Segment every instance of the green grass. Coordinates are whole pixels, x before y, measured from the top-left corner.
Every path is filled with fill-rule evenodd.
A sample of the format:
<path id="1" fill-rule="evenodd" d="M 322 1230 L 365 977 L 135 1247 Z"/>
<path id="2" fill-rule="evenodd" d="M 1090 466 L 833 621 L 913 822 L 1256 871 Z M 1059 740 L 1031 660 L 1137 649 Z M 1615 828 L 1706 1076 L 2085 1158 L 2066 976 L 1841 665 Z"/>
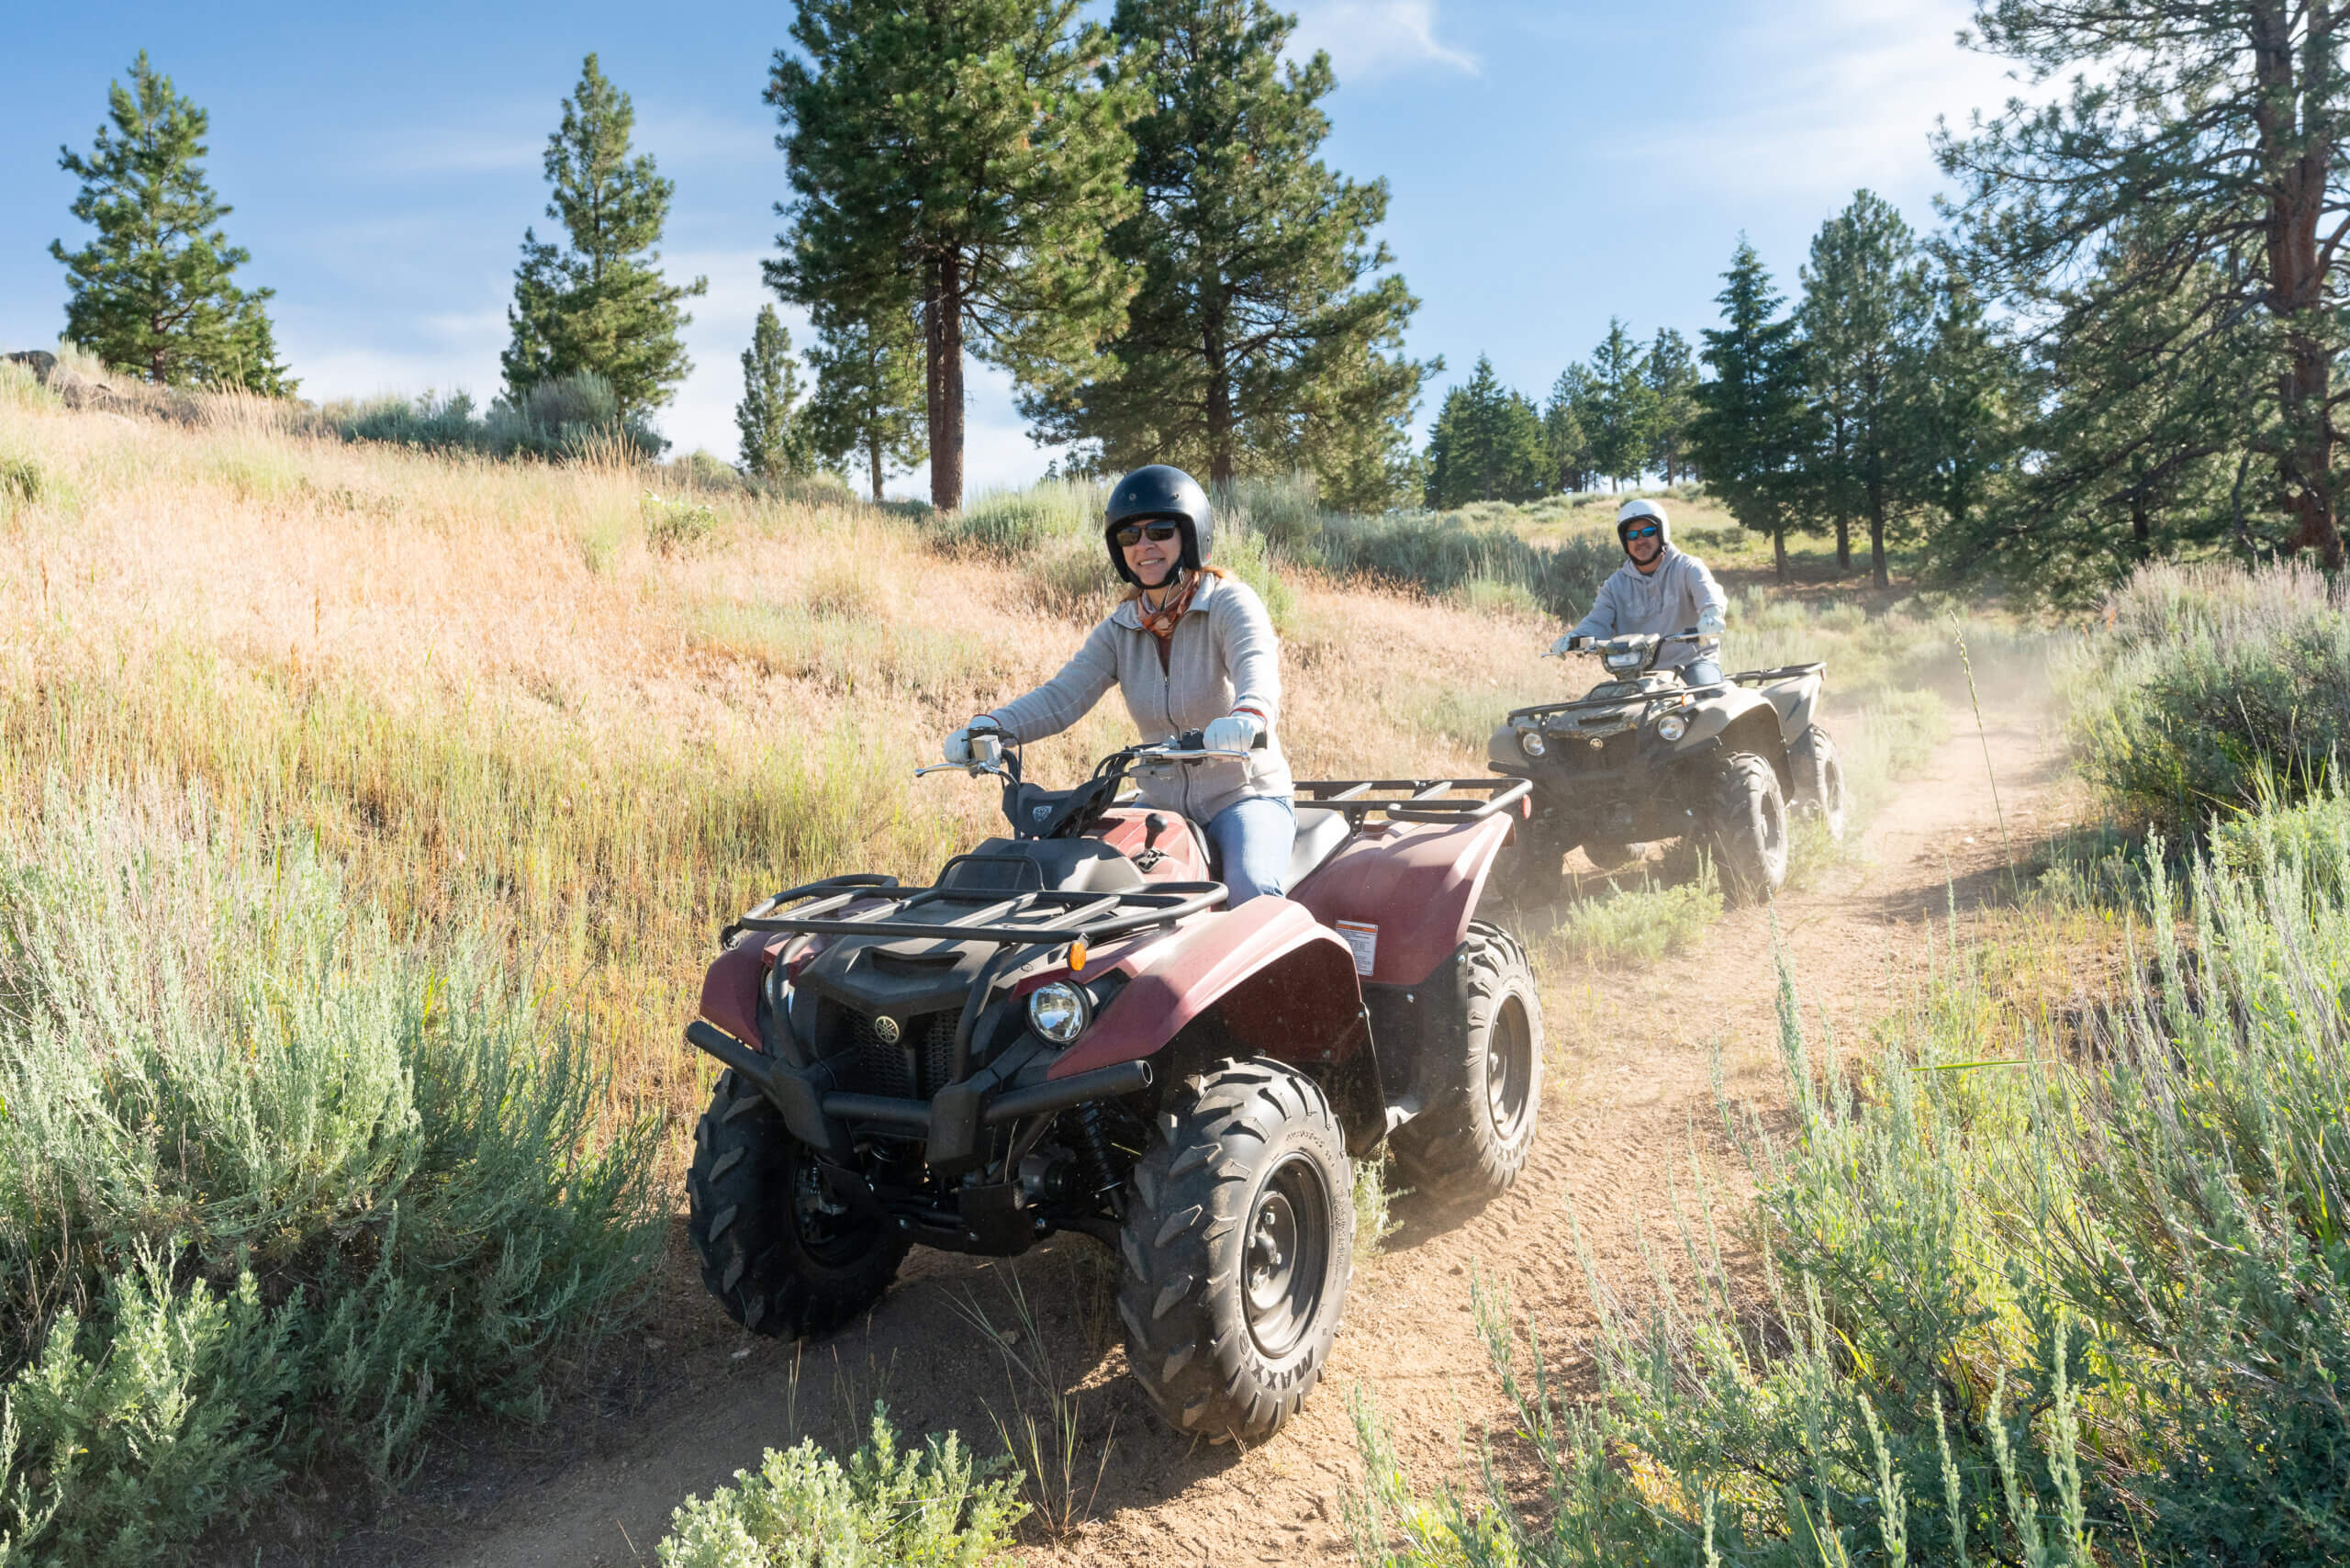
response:
<path id="1" fill-rule="evenodd" d="M 1699 857 L 1695 873 L 1684 879 L 1661 882 L 1641 872 L 1607 880 L 1605 891 L 1580 899 L 1565 907 L 1562 919 L 1544 946 L 1562 957 L 1596 964 L 1643 966 L 1690 948 L 1721 915 L 1725 902 L 1712 865 Z"/>
<path id="2" fill-rule="evenodd" d="M 50 786 L 44 811 L 0 829 L 0 1541 L 34 1562 L 65 1564 L 151 1562 L 264 1500 L 287 1474 L 329 1460 L 358 1461 L 383 1482 L 401 1474 L 429 1421 L 455 1407 L 537 1415 L 565 1357 L 598 1338 L 641 1292 L 657 1254 L 652 1118 L 610 1123 L 599 1053 L 479 939 L 401 941 L 307 838 L 272 836 L 186 794 Z"/>
<path id="3" fill-rule="evenodd" d="M 1802 1028 L 1792 976 L 1783 990 L 1781 1043 L 1792 1125 L 1726 1104 L 1726 1126 L 1759 1193 L 1742 1251 L 1707 1204 L 1684 1210 L 1683 1266 L 1639 1314 L 1595 1278 L 1596 1397 L 1579 1400 L 1560 1381 L 1557 1342 L 1487 1285 L 1475 1299 L 1493 1369 L 1540 1482 L 1423 1497 L 1404 1481 L 1372 1409 L 1361 1406 L 1366 1483 L 1352 1503 L 1360 1561 L 1372 1565 L 1754 1562 L 2338 1562 L 2350 1549 L 2338 1389 L 2350 1374 L 2350 811 L 2330 799 L 2233 820 L 2176 888 L 2154 861 L 2120 972 L 2084 1006 L 2076 964 L 2097 928 L 2061 910 L 2015 914 L 2001 944 L 1947 951 L 1932 984 L 1883 1029 L 1883 1053 L 1851 1067 L 1828 1066 Z"/>

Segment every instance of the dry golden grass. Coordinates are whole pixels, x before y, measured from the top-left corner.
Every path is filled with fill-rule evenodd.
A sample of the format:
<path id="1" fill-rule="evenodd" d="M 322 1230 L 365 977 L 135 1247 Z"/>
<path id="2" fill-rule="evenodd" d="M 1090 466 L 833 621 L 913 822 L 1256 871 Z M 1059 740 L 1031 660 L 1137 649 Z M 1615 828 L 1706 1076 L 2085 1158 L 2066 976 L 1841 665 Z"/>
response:
<path id="1" fill-rule="evenodd" d="M 919 876 L 995 825 L 994 790 L 957 778 L 910 778 L 948 728 L 1057 669 L 1105 603 L 1058 615 L 1016 568 L 931 551 L 917 522 L 859 507 L 767 504 L 720 495 L 715 532 L 689 552 L 647 548 L 641 470 L 448 459 L 288 433 L 268 406 L 223 405 L 202 429 L 60 410 L 30 397 L 0 406 L 0 448 L 39 469 L 39 497 L 8 514 L 0 557 L 0 812 L 33 813 L 50 774 L 200 780 L 224 806 L 327 846 L 398 922 L 498 921 L 543 984 L 587 1019 L 621 1067 L 623 1094 L 684 1110 L 698 1103 L 708 1075 L 677 1041 L 716 926 L 759 893 L 803 878 L 857 868 Z M 1503 709 L 1555 688 L 1534 658 L 1553 629 L 1509 607 L 1470 610 L 1304 580 L 1285 655 L 1285 743 L 1301 775 L 1482 772 L 1483 734 Z M 1035 777 L 1069 779 L 1127 733 L 1114 700 L 1072 734 L 1031 751 Z"/>

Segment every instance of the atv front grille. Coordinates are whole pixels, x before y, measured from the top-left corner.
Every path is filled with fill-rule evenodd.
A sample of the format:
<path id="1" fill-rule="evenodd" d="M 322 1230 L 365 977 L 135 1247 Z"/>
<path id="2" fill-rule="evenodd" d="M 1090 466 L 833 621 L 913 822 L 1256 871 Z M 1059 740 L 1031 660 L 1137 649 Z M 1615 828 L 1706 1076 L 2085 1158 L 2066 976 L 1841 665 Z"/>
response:
<path id="1" fill-rule="evenodd" d="M 901 1020 L 896 1039 L 886 1041 L 875 1017 L 860 1014 L 852 1014 L 853 1070 L 857 1092 L 900 1098 L 929 1099 L 950 1081 L 958 1011 L 950 1009 Z"/>

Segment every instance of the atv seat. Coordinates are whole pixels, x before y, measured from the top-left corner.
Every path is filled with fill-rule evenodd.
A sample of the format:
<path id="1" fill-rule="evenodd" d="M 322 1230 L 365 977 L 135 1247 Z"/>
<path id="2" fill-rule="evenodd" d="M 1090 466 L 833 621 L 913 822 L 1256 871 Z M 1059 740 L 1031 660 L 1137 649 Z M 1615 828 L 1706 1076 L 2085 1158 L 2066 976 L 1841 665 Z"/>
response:
<path id="1" fill-rule="evenodd" d="M 1338 808 L 1300 804 L 1295 805 L 1296 838 L 1283 884 L 1286 894 L 1292 895 L 1300 883 L 1325 862 L 1350 835 L 1346 812 Z"/>

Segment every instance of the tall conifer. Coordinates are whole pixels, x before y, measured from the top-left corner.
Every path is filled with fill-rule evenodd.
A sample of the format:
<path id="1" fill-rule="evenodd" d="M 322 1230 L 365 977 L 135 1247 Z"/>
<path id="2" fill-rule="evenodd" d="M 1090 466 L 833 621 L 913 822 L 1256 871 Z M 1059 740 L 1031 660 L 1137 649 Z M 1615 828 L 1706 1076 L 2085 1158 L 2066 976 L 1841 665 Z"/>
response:
<path id="1" fill-rule="evenodd" d="M 1245 462 L 1268 469 L 1350 450 L 1360 439 L 1304 429 L 1333 424 L 1373 432 L 1402 431 L 1427 370 L 1400 354 L 1401 334 L 1417 304 L 1399 276 L 1378 275 L 1393 258 L 1372 234 L 1386 214 L 1385 182 L 1357 183 L 1333 172 L 1315 156 L 1330 128 L 1320 104 L 1336 84 L 1327 54 L 1281 61 L 1294 20 L 1259 0 L 1118 0 L 1111 28 L 1127 50 L 1124 73 L 1138 95 L 1130 178 L 1142 207 L 1111 231 L 1110 252 L 1136 269 L 1141 286 L 1102 360 L 1081 363 L 1030 398 L 1024 409 L 1052 439 L 1096 444 L 1112 469 L 1158 460 L 1196 467 L 1213 483 L 1229 482 Z M 1342 457 L 1319 475 L 1326 498 L 1338 489 Z"/>
<path id="2" fill-rule="evenodd" d="M 674 192 L 673 183 L 659 176 L 651 155 L 632 155 L 633 103 L 601 73 L 597 55 L 590 53 L 544 153 L 543 169 L 553 193 L 545 215 L 562 223 L 570 243 L 567 251 L 527 230 L 509 319 L 511 336 L 502 364 L 509 396 L 518 401 L 541 382 L 589 371 L 610 382 L 622 420 L 634 420 L 667 401 L 692 367 L 678 336 L 690 320 L 680 301 L 706 293 L 707 279 L 672 286 L 659 271 L 657 251 Z"/>
<path id="3" fill-rule="evenodd" d="M 1690 448 L 1707 485 L 1742 525 L 1767 533 L 1773 541 L 1776 574 L 1783 582 L 1788 574 L 1787 534 L 1809 526 L 1811 481 L 1807 468 L 1819 444 L 1805 398 L 1806 378 L 1795 319 L 1777 314 L 1785 303 L 1752 246 L 1741 236 L 1718 299 L 1723 325 L 1703 330 L 1700 357 L 1714 374 L 1694 390 L 1696 409 L 1690 430 Z"/>
<path id="4" fill-rule="evenodd" d="M 812 450 L 828 463 L 837 465 L 857 457 L 866 465 L 873 503 L 881 504 L 888 476 L 917 467 L 926 458 L 923 338 L 921 323 L 902 310 L 869 317 L 840 319 L 820 328 L 819 342 L 806 354 L 817 381 L 802 417 Z"/>
<path id="5" fill-rule="evenodd" d="M 799 404 L 799 386 L 789 334 L 772 306 L 764 304 L 755 320 L 752 344 L 741 356 L 745 388 L 734 412 L 741 439 L 741 462 L 745 472 L 767 479 L 804 476 L 813 467 L 811 448 Z"/>
<path id="6" fill-rule="evenodd" d="M 1117 323 L 1131 287 L 1126 269 L 1103 253 L 1103 235 L 1134 210 L 1125 95 L 1094 81 L 1112 52 L 1107 32 L 1079 21 L 1083 0 L 800 0 L 791 32 L 802 53 L 778 50 L 767 98 L 778 109 L 796 199 L 780 210 L 791 224 L 765 274 L 782 297 L 808 306 L 819 323 L 880 319 L 918 305 L 924 330 L 926 405 L 934 506 L 951 511 L 962 503 L 966 342 L 1028 386 L 1091 353 Z"/>
<path id="7" fill-rule="evenodd" d="M 274 396 L 291 396 L 296 385 L 278 360 L 265 305 L 273 289 L 241 290 L 231 274 L 251 258 L 244 249 L 229 245 L 218 222 L 233 210 L 218 200 L 198 161 L 207 154 L 207 113 L 177 93 L 170 78 L 155 72 L 143 50 L 131 68 L 129 86 L 109 84 L 109 127 L 100 127 L 89 156 L 61 148 L 61 166 L 83 183 L 70 211 L 99 230 L 91 243 L 72 253 L 55 240 L 50 252 L 68 269 L 67 338 L 111 364 L 134 368 L 155 383 L 237 386 Z"/>

